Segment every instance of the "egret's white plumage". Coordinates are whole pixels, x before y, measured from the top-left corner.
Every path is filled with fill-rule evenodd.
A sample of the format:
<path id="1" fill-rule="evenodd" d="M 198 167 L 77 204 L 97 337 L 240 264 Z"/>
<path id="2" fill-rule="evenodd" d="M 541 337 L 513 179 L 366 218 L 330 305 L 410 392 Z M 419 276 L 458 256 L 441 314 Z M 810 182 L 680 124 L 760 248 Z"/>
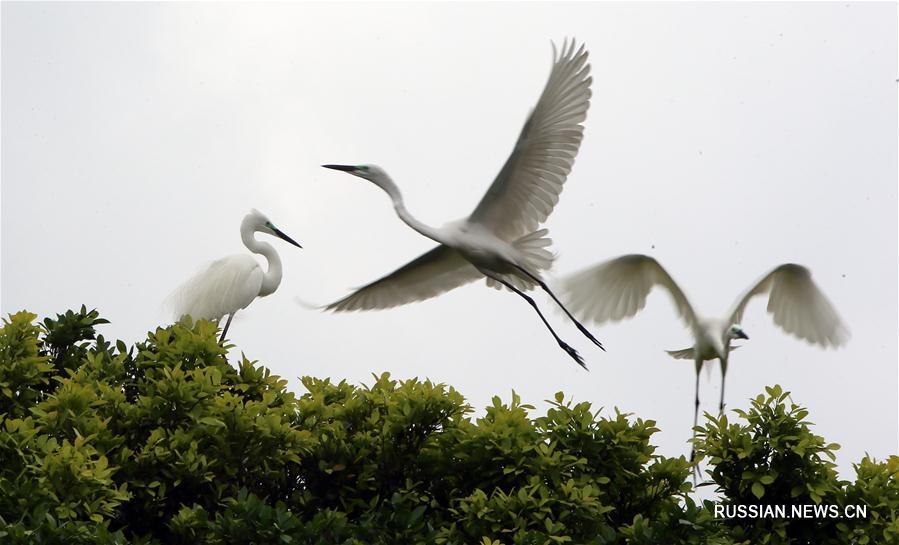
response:
<path id="1" fill-rule="evenodd" d="M 647 297 L 654 286 L 661 286 L 669 292 L 680 316 L 693 333 L 694 343 L 693 347 L 668 352 L 673 358 L 694 360 L 697 375 L 694 420 L 695 428 L 699 405 L 698 390 L 700 369 L 705 361 L 718 359 L 721 364 L 722 380 L 719 410 L 724 409 L 724 383 L 729 353 L 738 347 L 730 344 L 736 338 L 749 339 L 739 324 L 748 303 L 753 297 L 768 294 L 767 308 L 775 323 L 785 331 L 811 343 L 826 347 L 839 347 L 849 339 L 849 333 L 833 306 L 813 281 L 807 268 L 794 264 L 782 264 L 770 271 L 740 296 L 725 319 L 699 317 L 682 291 L 667 272 L 654 258 L 644 255 L 626 255 L 586 269 L 571 276 L 563 282 L 566 301 L 574 313 L 583 319 L 601 323 L 632 317 L 645 306 Z"/>
<path id="2" fill-rule="evenodd" d="M 383 309 L 430 298 L 486 276 L 487 284 L 498 289 L 504 286 L 523 297 L 537 312 L 560 346 L 583 367 L 583 360 L 576 351 L 560 339 L 533 301 L 525 292 L 539 285 L 555 298 L 539 275 L 553 264 L 553 255 L 547 248 L 551 243 L 547 230 L 538 228 L 554 209 L 578 151 L 591 95 L 588 53 L 572 41 L 564 44 L 559 55 L 553 47 L 554 63 L 547 83 L 535 107 L 526 121 L 512 152 L 488 191 L 469 217 L 438 228 L 427 226 L 408 213 L 398 187 L 381 168 L 373 165 L 324 165 L 367 179 L 385 191 L 392 200 L 398 216 L 413 229 L 437 242 L 438 246 L 390 274 L 363 287 L 346 297 L 327 306 L 328 310 L 339 311 Z M 598 346 L 602 345 L 575 319 L 579 329 Z"/>
<path id="3" fill-rule="evenodd" d="M 244 254 L 231 255 L 212 262 L 176 289 L 169 297 L 167 302 L 177 320 L 188 314 L 194 319 L 219 320 L 228 314 L 228 321 L 222 332 L 223 340 L 234 314 L 250 305 L 257 297 L 264 297 L 274 292 L 279 286 L 282 276 L 282 265 L 277 251 L 269 244 L 255 239 L 255 233 L 259 232 L 276 236 L 296 246 L 301 246 L 275 227 L 265 215 L 254 209 L 243 218 L 240 229 L 242 241 L 248 249 L 265 257 L 269 263 L 266 271 L 252 256 Z"/>
<path id="4" fill-rule="evenodd" d="M 230 313 L 247 307 L 258 295 L 262 287 L 263 275 L 262 267 L 252 256 L 244 254 L 235 254 L 217 260 L 209 264 L 179 287 L 172 295 L 172 305 L 176 319 L 188 314 L 195 319 L 217 320 Z"/>

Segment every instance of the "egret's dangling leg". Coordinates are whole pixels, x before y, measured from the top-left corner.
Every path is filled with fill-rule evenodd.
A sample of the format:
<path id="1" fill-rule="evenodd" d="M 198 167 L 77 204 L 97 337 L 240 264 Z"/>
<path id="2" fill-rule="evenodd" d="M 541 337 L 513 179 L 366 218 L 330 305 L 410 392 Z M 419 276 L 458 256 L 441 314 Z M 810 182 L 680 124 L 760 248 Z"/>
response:
<path id="1" fill-rule="evenodd" d="M 558 305 L 568 317 L 568 318 L 572 320 L 578 329 L 583 334 L 597 346 L 605 351 L 605 350 L 600 341 L 595 338 L 568 310 L 560 301 L 550 289 L 544 281 L 520 266 L 516 266 L 519 270 L 538 284 Z"/>
<path id="2" fill-rule="evenodd" d="M 692 439 L 696 438 L 696 429 L 698 422 L 698 415 L 700 403 L 698 392 L 700 380 L 700 373 L 703 363 L 703 361 L 697 358 L 695 362 L 696 379 L 695 383 L 694 418 L 693 424 Z M 694 486 L 696 485 L 699 472 L 698 466 L 693 466 L 693 474 Z M 695 458 L 695 443 L 691 442 L 691 449 L 690 462 L 692 463 Z"/>
<path id="3" fill-rule="evenodd" d="M 695 368 L 696 374 L 695 387 L 694 414 L 694 418 L 693 427 L 695 428 L 698 423 L 698 414 L 700 403 L 698 392 L 699 388 L 700 380 L 700 373 L 703 363 L 702 361 L 697 359 L 695 362 Z M 695 436 L 695 430 L 694 432 L 694 438 Z"/>
<path id="4" fill-rule="evenodd" d="M 225 336 L 228 330 L 235 313 L 233 312 L 228 315 L 228 318 L 224 328 L 222 331 L 219 341 L 220 344 L 225 338 Z"/>
<path id="5" fill-rule="evenodd" d="M 529 296 L 506 281 L 497 277 L 489 276 L 523 298 L 532 306 L 551 333 L 561 348 L 567 353 L 582 367 L 588 371 L 583 359 L 576 350 L 563 341 L 557 334 L 546 319 L 533 299 Z"/>
<path id="6" fill-rule="evenodd" d="M 725 383 L 725 379 L 727 368 L 727 359 L 726 357 L 720 360 L 721 366 L 721 373 L 722 377 L 721 384 L 721 388 L 719 406 L 719 416 L 724 415 L 724 409 L 725 405 L 724 401 Z"/>

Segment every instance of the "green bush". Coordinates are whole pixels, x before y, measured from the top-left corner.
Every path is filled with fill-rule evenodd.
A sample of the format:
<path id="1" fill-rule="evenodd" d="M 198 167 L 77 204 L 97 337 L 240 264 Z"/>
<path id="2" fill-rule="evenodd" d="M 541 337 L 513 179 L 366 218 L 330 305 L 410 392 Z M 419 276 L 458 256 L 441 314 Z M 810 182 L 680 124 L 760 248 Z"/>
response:
<path id="1" fill-rule="evenodd" d="M 382 373 L 367 387 L 304 376 L 305 393 L 298 397 L 286 390 L 286 382 L 245 358 L 232 365 L 214 324 L 202 321 L 158 328 L 136 346 L 107 342 L 95 329 L 107 321 L 83 307 L 37 324 L 35 315 L 23 312 L 9 316 L 0 330 L 0 543 L 238 544 L 243 543 L 441 544 L 892 543 L 899 539 L 899 458 L 860 461 L 855 482 L 839 481 L 833 467 L 831 446 L 811 432 L 806 412 L 776 386 L 754 400 L 737 423 L 708 416 L 695 445 L 724 504 L 803 503 L 869 506 L 864 520 L 717 519 L 711 502 L 697 503 L 691 496 L 690 465 L 685 458 L 660 457 L 651 443 L 656 424 L 627 414 L 600 415 L 589 403 L 574 403 L 559 393 L 542 416 L 513 393 L 509 403 L 495 398 L 482 418 L 472 418 L 472 408 L 452 387 L 415 379 L 400 381 Z"/>

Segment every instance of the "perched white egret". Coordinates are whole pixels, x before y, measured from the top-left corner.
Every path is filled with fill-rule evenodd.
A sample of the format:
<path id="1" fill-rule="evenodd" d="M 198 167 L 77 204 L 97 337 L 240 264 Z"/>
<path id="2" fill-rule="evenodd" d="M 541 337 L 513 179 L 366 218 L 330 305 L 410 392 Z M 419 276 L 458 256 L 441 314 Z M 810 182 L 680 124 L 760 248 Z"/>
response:
<path id="1" fill-rule="evenodd" d="M 169 296 L 168 303 L 177 319 L 189 314 L 193 319 L 219 320 L 227 314 L 228 318 L 219 341 L 224 339 L 235 313 L 247 307 L 258 297 L 264 297 L 276 291 L 282 279 L 282 264 L 277 251 L 269 243 L 255 239 L 255 233 L 259 232 L 276 236 L 297 247 L 303 247 L 281 231 L 261 212 L 253 209 L 242 220 L 240 230 L 242 242 L 251 252 L 263 255 L 269 261 L 266 272 L 252 256 L 245 254 L 230 255 L 213 262 L 184 283 Z"/>
<path id="2" fill-rule="evenodd" d="M 550 268 L 554 257 L 547 248 L 551 243 L 547 229 L 537 229 L 553 210 L 578 151 L 591 95 L 588 56 L 583 47 L 566 41 L 558 57 L 553 46 L 553 66 L 547 83 L 535 107 L 524 125 L 514 149 L 486 194 L 469 217 L 438 228 L 428 226 L 414 218 L 406 209 L 400 191 L 385 171 L 375 165 L 322 165 L 327 168 L 344 171 L 372 182 L 388 194 L 400 219 L 416 231 L 437 242 L 438 246 L 390 274 L 363 287 L 325 308 L 335 311 L 382 309 L 427 299 L 484 277 L 488 286 L 500 289 L 504 286 L 523 298 L 534 308 L 561 348 L 586 369 L 582 357 L 558 336 L 532 298 L 525 293 L 538 285 L 562 306 L 541 278 L 541 271 Z M 603 347 L 563 306 L 580 331 L 598 346 Z"/>
<path id="3" fill-rule="evenodd" d="M 724 383 L 730 351 L 737 348 L 730 341 L 749 338 L 739 324 L 747 304 L 754 296 L 769 294 L 767 309 L 776 324 L 788 333 L 823 347 L 839 347 L 848 340 L 849 334 L 834 308 L 814 282 L 808 269 L 797 264 L 781 264 L 764 276 L 739 297 L 725 319 L 703 318 L 697 315 L 681 289 L 654 258 L 644 255 L 625 255 L 586 269 L 563 281 L 566 301 L 576 315 L 600 324 L 632 317 L 645 306 L 647 297 L 654 286 L 662 286 L 670 293 L 680 316 L 693 333 L 694 343 L 693 347 L 668 352 L 673 358 L 694 360 L 696 377 L 694 428 L 697 422 L 699 403 L 699 374 L 704 361 L 720 360 L 722 378 L 719 411 L 724 411 Z"/>

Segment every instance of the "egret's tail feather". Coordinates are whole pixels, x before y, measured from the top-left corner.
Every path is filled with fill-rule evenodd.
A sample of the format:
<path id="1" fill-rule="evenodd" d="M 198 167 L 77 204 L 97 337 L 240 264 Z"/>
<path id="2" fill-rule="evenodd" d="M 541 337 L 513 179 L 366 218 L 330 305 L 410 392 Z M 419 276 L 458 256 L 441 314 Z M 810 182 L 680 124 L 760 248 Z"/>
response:
<path id="1" fill-rule="evenodd" d="M 555 254 L 547 249 L 552 243 L 552 239 L 548 237 L 548 229 L 543 228 L 523 236 L 511 243 L 515 249 L 519 251 L 523 258 L 521 266 L 535 276 L 539 276 L 540 271 L 547 270 L 551 268 L 555 258 Z M 532 280 L 524 278 L 518 275 L 503 275 L 503 279 L 522 291 L 528 291 L 534 288 L 535 284 Z M 502 284 L 487 276 L 486 282 L 488 287 L 499 289 L 503 288 Z"/>
<path id="2" fill-rule="evenodd" d="M 552 267 L 553 262 L 555 258 L 555 254 L 547 249 L 552 243 L 552 239 L 548 237 L 548 229 L 544 228 L 533 232 L 518 239 L 512 243 L 515 248 L 524 254 L 526 262 L 526 268 L 540 270 L 546 270 Z"/>
<path id="3" fill-rule="evenodd" d="M 713 374 L 714 367 L 718 360 L 713 360 L 704 362 L 703 368 L 705 372 L 706 380 L 710 380 Z"/>

